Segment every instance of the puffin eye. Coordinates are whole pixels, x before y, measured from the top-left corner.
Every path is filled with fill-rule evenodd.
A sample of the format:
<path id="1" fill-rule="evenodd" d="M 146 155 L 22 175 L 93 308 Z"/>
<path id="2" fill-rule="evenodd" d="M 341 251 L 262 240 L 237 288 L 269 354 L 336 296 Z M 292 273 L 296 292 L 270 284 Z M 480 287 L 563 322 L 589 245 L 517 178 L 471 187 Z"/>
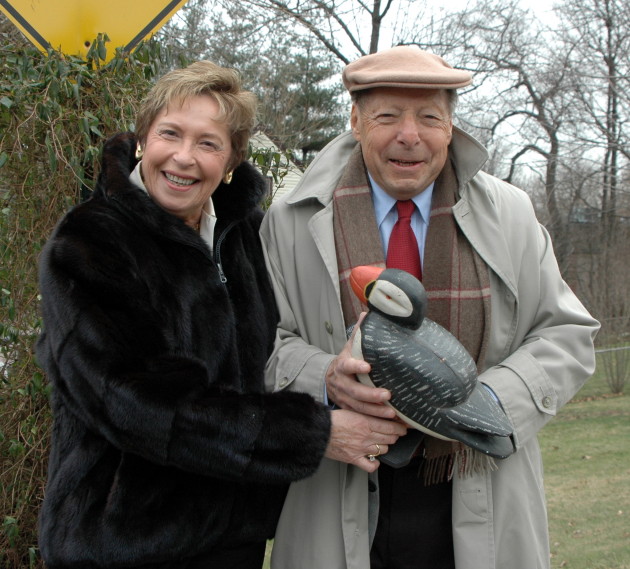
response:
<path id="1" fill-rule="evenodd" d="M 371 293 L 376 281 L 370 281 L 364 288 L 364 297 L 367 299 Z"/>

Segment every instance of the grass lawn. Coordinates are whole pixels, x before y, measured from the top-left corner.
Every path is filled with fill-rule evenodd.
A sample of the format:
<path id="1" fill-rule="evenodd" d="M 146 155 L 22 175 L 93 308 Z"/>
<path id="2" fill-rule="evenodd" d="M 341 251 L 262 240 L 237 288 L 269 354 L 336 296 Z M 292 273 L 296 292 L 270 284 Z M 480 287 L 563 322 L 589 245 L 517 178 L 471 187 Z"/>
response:
<path id="1" fill-rule="evenodd" d="M 599 371 L 587 384 L 574 400 L 563 408 L 557 417 L 542 430 L 539 437 L 543 453 L 553 569 L 630 569 L 630 396 L 612 397 Z"/>
<path id="2" fill-rule="evenodd" d="M 599 366 L 599 371 L 578 394 L 541 432 L 539 436 L 544 460 L 552 558 L 551 569 L 630 569 L 630 396 L 611 396 L 602 374 L 603 366 Z M 269 569 L 269 557 L 271 546 L 269 542 L 264 569 Z"/>

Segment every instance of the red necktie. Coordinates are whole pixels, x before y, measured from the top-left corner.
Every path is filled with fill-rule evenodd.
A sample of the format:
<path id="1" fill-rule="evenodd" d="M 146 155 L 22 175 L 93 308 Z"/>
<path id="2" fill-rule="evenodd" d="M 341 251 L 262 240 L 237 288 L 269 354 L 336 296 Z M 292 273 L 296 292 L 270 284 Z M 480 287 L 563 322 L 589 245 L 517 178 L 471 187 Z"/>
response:
<path id="1" fill-rule="evenodd" d="M 407 271 L 421 280 L 422 276 L 421 263 L 417 241 L 413 232 L 411 225 L 411 217 L 415 208 L 414 202 L 410 200 L 400 200 L 396 203 L 398 214 L 398 220 L 395 224 L 389 239 L 386 266 L 389 268 L 397 268 Z"/>

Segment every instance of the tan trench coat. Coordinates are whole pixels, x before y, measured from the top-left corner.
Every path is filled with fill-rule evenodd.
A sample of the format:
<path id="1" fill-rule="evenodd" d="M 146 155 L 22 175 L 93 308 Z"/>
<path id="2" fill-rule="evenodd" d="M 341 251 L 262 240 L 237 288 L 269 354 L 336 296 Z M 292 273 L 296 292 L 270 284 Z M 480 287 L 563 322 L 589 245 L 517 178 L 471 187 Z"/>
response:
<path id="1" fill-rule="evenodd" d="M 516 454 L 500 462 L 498 471 L 463 479 L 455 475 L 453 487 L 453 533 L 457 569 L 540 569 L 549 568 L 549 550 L 541 457 L 536 434 L 575 393 L 595 370 L 593 340 L 599 327 L 561 278 L 547 232 L 537 223 L 529 197 L 523 192 L 479 170 L 488 157 L 484 148 L 468 135 L 455 128 L 451 148 L 460 185 L 461 199 L 453 209 L 456 221 L 491 270 L 492 308 L 491 337 L 486 359 L 487 368 L 479 378 L 495 391 L 515 427 Z M 349 132 L 332 141 L 317 157 L 293 193 L 271 208 L 260 231 L 280 310 L 280 321 L 275 351 L 268 364 L 267 387 L 274 390 L 289 389 L 305 391 L 322 400 L 326 368 L 347 341 L 340 304 L 332 218 L 332 193 L 355 142 Z M 368 475 L 355 467 L 325 459 L 315 476 L 291 485 L 276 535 L 272 560 L 272 569 L 369 569 Z"/>

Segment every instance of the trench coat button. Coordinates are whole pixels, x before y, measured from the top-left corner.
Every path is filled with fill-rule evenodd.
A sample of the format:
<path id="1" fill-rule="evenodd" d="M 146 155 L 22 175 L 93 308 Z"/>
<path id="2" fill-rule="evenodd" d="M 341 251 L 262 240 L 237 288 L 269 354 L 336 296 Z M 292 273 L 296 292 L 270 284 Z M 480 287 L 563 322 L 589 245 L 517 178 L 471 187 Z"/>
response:
<path id="1" fill-rule="evenodd" d="M 289 382 L 288 378 L 284 377 L 279 381 L 279 385 L 282 389 L 282 387 L 286 387 Z"/>
<path id="2" fill-rule="evenodd" d="M 542 404 L 544 408 L 548 408 L 547 409 L 552 407 L 552 398 L 549 396 L 544 396 L 542 399 Z"/>
<path id="3" fill-rule="evenodd" d="M 328 334 L 333 334 L 333 329 L 332 324 L 328 321 L 326 321 L 325 324 L 325 328 Z"/>

